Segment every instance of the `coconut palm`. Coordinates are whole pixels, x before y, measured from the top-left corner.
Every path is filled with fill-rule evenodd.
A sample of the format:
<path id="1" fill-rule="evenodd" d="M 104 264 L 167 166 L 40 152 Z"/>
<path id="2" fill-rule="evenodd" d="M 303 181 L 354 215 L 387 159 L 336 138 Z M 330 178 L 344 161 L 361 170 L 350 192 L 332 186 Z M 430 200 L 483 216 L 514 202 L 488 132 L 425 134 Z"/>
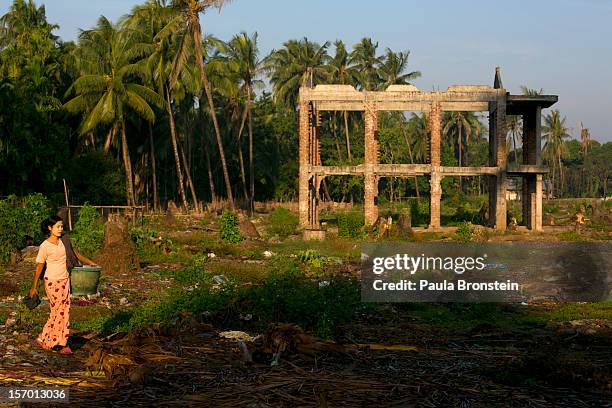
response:
<path id="1" fill-rule="evenodd" d="M 557 171 L 559 175 L 559 191 L 563 190 L 564 177 L 562 159 L 567 157 L 568 153 L 567 147 L 564 140 L 570 138 L 569 131 L 565 124 L 566 118 L 561 118 L 560 110 L 552 110 L 544 119 L 544 124 L 542 128 L 542 137 L 545 142 L 542 153 L 544 158 L 550 163 L 552 163 L 552 185 L 554 189 L 555 179 Z"/>
<path id="2" fill-rule="evenodd" d="M 410 84 L 411 81 L 422 76 L 420 71 L 405 72 L 407 68 L 408 64 L 409 51 L 395 53 L 387 47 L 386 53 L 378 69 L 379 75 L 381 82 L 379 86 L 379 90 L 384 90 L 391 85 L 401 85 Z"/>
<path id="3" fill-rule="evenodd" d="M 185 170 L 187 178 L 190 179 L 189 169 L 182 167 L 172 102 L 176 99 L 177 103 L 185 94 L 185 84 L 193 84 L 193 70 L 183 69 L 180 73 L 181 80 L 175 82 L 173 86 L 170 85 L 170 77 L 172 73 L 173 63 L 177 45 L 175 37 L 164 35 L 163 29 L 180 15 L 175 8 L 168 6 L 165 0 L 150 0 L 143 5 L 136 6 L 128 23 L 134 30 L 139 30 L 143 35 L 143 42 L 136 45 L 140 53 L 147 58 L 143 61 L 149 71 L 152 86 L 163 97 L 164 105 L 169 121 L 169 127 L 182 207 L 186 210 L 188 207 L 183 176 L 183 169 Z M 196 210 L 198 210 L 198 202 L 195 192 L 192 187 L 192 199 Z M 153 139 L 150 144 L 153 148 Z"/>
<path id="4" fill-rule="evenodd" d="M 507 129 L 511 137 L 513 148 L 513 158 L 515 163 L 518 163 L 516 143 L 517 139 L 522 140 L 522 121 L 520 115 L 509 115 L 507 118 Z"/>
<path id="5" fill-rule="evenodd" d="M 313 86 L 319 83 L 327 83 L 329 78 L 329 57 L 326 51 L 330 43 L 326 42 L 322 45 L 310 41 L 305 37 L 300 40 L 290 40 L 284 43 L 282 48 L 278 50 L 273 50 L 265 60 L 266 71 L 270 73 L 270 80 L 276 100 L 280 105 L 293 110 L 297 110 L 299 89 L 303 85 Z"/>
<path id="6" fill-rule="evenodd" d="M 135 205 L 133 174 L 126 133 L 126 124 L 130 111 L 150 122 L 155 121 L 155 114 L 150 104 L 160 106 L 164 103 L 157 93 L 138 82 L 147 79 L 147 72 L 142 64 L 133 63 L 133 51 L 131 47 L 138 38 L 137 33 L 127 28 L 121 29 L 102 15 L 95 29 L 82 31 L 79 37 L 82 74 L 71 87 L 76 96 L 64 104 L 64 108 L 72 113 L 80 113 L 84 115 L 80 130 L 81 134 L 86 134 L 101 125 L 110 125 L 112 136 L 121 131 L 121 149 L 126 175 L 126 188 L 128 205 Z"/>
<path id="7" fill-rule="evenodd" d="M 376 51 L 379 43 L 373 43 L 371 38 L 363 38 L 359 43 L 354 46 L 351 55 L 351 63 L 359 73 L 359 82 L 361 89 L 368 91 L 376 89 L 379 85 L 381 81 L 378 69 L 384 59 L 380 56 L 376 56 Z"/>
<path id="8" fill-rule="evenodd" d="M 230 206 L 234 208 L 234 203 L 231 184 L 228 171 L 220 128 L 218 122 L 211 86 L 205 68 L 205 57 L 203 49 L 202 30 L 200 22 L 200 14 L 213 7 L 221 9 L 223 5 L 230 2 L 230 0 L 172 0 L 172 6 L 180 13 L 162 31 L 159 35 L 160 38 L 174 34 L 178 36 L 179 45 L 173 63 L 173 69 L 169 80 L 170 88 L 174 86 L 193 51 L 196 63 L 200 73 L 200 78 L 208 104 L 214 129 L 226 187 L 227 196 Z"/>
<path id="9" fill-rule="evenodd" d="M 249 210 L 252 214 L 254 210 L 254 172 L 253 149 L 253 138 L 252 115 L 253 93 L 254 87 L 259 87 L 263 86 L 263 81 L 256 79 L 263 74 L 264 68 L 264 64 L 259 58 L 259 53 L 257 40 L 258 36 L 256 32 L 249 36 L 245 31 L 233 37 L 228 43 L 227 52 L 229 67 L 239 79 L 241 88 L 245 98 L 245 104 L 238 136 L 240 153 L 242 157 L 242 151 L 240 141 L 242 131 L 245 119 L 248 115 L 249 153 Z"/>
<path id="10" fill-rule="evenodd" d="M 463 166 L 463 164 L 467 164 L 467 153 L 464 157 L 463 150 L 463 145 L 468 149 L 470 137 L 473 133 L 479 133 L 481 125 L 477 118 L 473 113 L 469 112 L 454 111 L 445 113 L 443 121 L 445 125 L 442 132 L 447 135 L 448 139 L 452 141 L 452 134 L 456 135 L 455 141 L 458 148 L 458 156 L 457 154 L 459 168 Z M 462 178 L 460 175 L 459 180 L 460 189 L 462 187 Z"/>
<path id="11" fill-rule="evenodd" d="M 526 96 L 538 96 L 543 94 L 545 92 L 544 91 L 541 87 L 540 90 L 539 90 L 528 88 L 527 86 L 523 85 L 521 87 L 521 93 Z"/>
<path id="12" fill-rule="evenodd" d="M 350 65 L 350 56 L 345 45 L 341 40 L 337 40 L 334 44 L 335 48 L 335 56 L 329 60 L 330 82 L 335 84 L 356 86 L 358 79 L 358 73 L 356 69 Z M 345 132 L 345 138 L 348 162 L 352 162 L 350 143 L 348 120 L 348 111 L 343 111 L 344 126 Z"/>

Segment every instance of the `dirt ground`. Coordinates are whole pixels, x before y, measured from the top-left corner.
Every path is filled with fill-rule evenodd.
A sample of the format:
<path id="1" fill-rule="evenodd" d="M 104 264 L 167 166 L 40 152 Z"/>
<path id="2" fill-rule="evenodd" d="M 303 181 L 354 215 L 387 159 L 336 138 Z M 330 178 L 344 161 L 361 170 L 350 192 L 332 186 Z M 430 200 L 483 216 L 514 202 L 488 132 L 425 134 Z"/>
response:
<path id="1" fill-rule="evenodd" d="M 221 337 L 220 333 L 228 328 L 205 324 L 198 317 L 187 316 L 171 330 L 153 326 L 143 334 L 139 344 L 125 351 L 126 355 L 154 347 L 154 352 L 138 361 L 138 370 L 126 376 L 109 376 L 86 368 L 91 351 L 117 340 L 101 337 L 86 324 L 92 320 L 145 303 L 152 295 L 172 286 L 172 279 L 155 274 L 161 270 L 179 270 L 184 262 L 179 258 L 166 262 L 155 262 L 162 258 L 143 260 L 141 273 L 103 278 L 99 296 L 74 298 L 71 313 L 72 328 L 70 342 L 76 354 L 68 356 L 42 351 L 29 343 L 49 314 L 46 301 L 32 314 L 17 313 L 18 295 L 28 289 L 34 265 L 25 263 L 5 267 L 0 283 L 0 352 L 0 386 L 56 386 L 69 388 L 72 406 L 123 406 L 314 407 L 590 407 L 608 406 L 612 400 L 612 321 L 609 309 L 604 318 L 558 319 L 545 324 L 517 322 L 506 327 L 479 324 L 468 330 L 438 323 L 416 309 L 403 305 L 387 305 L 359 318 L 346 328 L 338 327 L 335 331 L 351 333 L 342 340 L 352 352 L 341 355 L 322 353 L 312 356 L 289 352 L 282 355 L 278 366 L 244 361 L 237 341 Z M 239 254 L 226 253 L 216 256 L 214 270 L 223 271 L 236 264 L 255 274 L 265 271 L 266 260 L 252 261 Z M 494 236 L 491 241 L 542 239 L 548 234 L 518 233 Z M 524 305 L 524 311 L 539 313 L 557 309 L 557 304 Z M 176 232 L 168 234 L 189 253 L 191 242 Z M 288 251 L 303 244 L 297 241 L 287 245 Z M 520 314 L 508 308 L 509 321 Z M 354 273 L 360 268 L 354 261 L 348 269 Z M 0 406 L 14 406 L 1 401 Z"/>

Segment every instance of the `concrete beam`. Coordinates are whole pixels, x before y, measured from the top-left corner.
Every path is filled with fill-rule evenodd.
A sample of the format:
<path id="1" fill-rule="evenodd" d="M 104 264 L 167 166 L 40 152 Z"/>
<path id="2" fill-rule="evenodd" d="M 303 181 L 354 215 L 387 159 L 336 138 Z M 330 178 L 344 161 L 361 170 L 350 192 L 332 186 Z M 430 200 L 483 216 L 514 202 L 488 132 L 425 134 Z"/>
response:
<path id="1" fill-rule="evenodd" d="M 507 168 L 507 172 L 514 175 L 529 174 L 544 174 L 549 172 L 549 168 L 547 166 L 537 165 L 526 164 L 522 165 L 512 164 L 508 164 Z"/>

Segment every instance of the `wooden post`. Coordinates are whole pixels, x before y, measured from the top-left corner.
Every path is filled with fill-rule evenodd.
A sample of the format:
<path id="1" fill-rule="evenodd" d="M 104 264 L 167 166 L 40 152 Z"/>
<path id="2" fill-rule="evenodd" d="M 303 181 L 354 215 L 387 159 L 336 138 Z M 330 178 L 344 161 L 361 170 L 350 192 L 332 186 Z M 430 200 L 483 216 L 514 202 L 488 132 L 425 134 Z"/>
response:
<path id="1" fill-rule="evenodd" d="M 69 203 L 68 190 L 66 181 L 63 178 L 63 182 L 64 188 L 65 198 L 68 214 L 68 216 L 69 230 L 72 231 L 71 216 L 71 211 Z"/>

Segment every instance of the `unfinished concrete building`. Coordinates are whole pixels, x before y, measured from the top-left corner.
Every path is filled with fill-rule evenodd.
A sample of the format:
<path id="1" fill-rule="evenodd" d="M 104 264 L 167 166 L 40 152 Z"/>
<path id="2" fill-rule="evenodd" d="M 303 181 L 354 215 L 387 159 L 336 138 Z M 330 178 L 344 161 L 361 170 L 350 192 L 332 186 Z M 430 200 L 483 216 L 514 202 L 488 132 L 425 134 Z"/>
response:
<path id="1" fill-rule="evenodd" d="M 501 230 L 506 229 L 506 190 L 508 177 L 522 177 L 522 201 L 523 223 L 529 229 L 542 230 L 542 176 L 549 171 L 541 162 L 541 111 L 557 102 L 558 95 L 544 95 L 530 96 L 510 94 L 503 88 L 499 68 L 496 68 L 494 87 L 477 85 L 450 86 L 446 92 L 424 92 L 411 85 L 391 85 L 384 91 L 376 92 L 370 91 L 360 92 L 351 86 L 341 85 L 318 85 L 313 88 L 303 86 L 300 91 L 299 147 L 299 213 L 301 227 L 305 229 L 307 237 L 316 238 L 325 235 L 320 229 L 319 214 L 319 194 L 322 180 L 328 176 L 364 176 L 364 208 L 366 225 L 373 225 L 378 217 L 376 198 L 378 194 L 378 182 L 381 177 L 403 177 L 428 176 L 430 181 L 430 216 L 429 229 L 440 227 L 441 182 L 444 177 L 455 176 L 486 176 L 489 180 L 489 226 Z M 379 164 L 379 148 L 377 140 L 379 111 L 419 111 L 429 113 L 429 161 L 424 164 Z M 443 111 L 489 112 L 489 166 L 475 167 L 455 167 L 441 166 L 440 155 L 441 123 Z M 356 166 L 323 166 L 321 162 L 319 140 L 317 133 L 318 115 L 322 111 L 363 111 L 365 121 L 365 145 L 364 163 Z M 506 140 L 507 132 L 506 121 L 507 115 L 521 115 L 523 120 L 523 156 L 521 165 L 507 163 Z"/>

